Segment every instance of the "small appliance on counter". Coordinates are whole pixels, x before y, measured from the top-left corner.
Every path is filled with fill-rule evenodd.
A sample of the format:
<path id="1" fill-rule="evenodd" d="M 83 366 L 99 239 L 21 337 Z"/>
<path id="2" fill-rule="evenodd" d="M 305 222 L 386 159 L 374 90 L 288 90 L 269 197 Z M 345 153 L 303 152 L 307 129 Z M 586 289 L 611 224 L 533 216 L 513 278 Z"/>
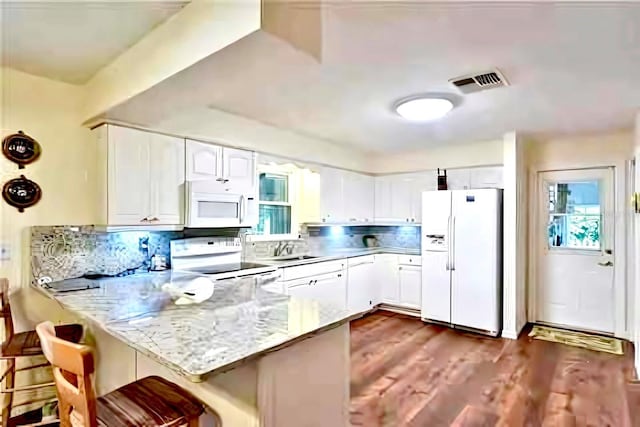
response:
<path id="1" fill-rule="evenodd" d="M 372 235 L 364 235 L 362 238 L 364 246 L 368 248 L 378 247 L 378 240 L 376 236 Z"/>

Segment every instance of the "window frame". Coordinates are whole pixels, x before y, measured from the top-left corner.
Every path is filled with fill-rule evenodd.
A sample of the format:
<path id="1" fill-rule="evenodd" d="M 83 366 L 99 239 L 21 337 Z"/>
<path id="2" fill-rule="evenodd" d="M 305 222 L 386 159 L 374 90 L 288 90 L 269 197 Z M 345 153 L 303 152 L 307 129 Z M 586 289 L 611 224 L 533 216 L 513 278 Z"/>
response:
<path id="1" fill-rule="evenodd" d="M 293 230 L 299 230 L 299 225 L 297 219 L 297 190 L 294 177 L 294 172 L 284 167 L 280 167 L 276 165 L 268 165 L 258 164 L 258 205 L 285 206 L 290 206 L 290 228 L 291 232 L 286 234 L 253 234 L 247 235 L 247 241 L 261 241 L 284 240 L 290 240 L 299 239 L 300 235 Z M 285 176 L 287 177 L 287 182 L 288 202 L 265 201 L 259 200 L 260 190 L 259 186 L 260 184 L 259 176 L 263 173 Z"/>

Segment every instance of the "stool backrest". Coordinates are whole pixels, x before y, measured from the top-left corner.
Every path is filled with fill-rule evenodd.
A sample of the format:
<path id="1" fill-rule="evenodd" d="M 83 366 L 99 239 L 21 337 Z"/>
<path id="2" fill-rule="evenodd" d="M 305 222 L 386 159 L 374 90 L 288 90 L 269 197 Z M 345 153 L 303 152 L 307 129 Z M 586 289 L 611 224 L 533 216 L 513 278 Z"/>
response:
<path id="1" fill-rule="evenodd" d="M 58 396 L 61 427 L 97 427 L 96 408 L 96 399 L 92 381 L 92 375 L 95 369 L 94 364 L 94 359 L 91 347 L 85 345 L 75 344 L 56 337 L 56 332 L 52 322 L 47 321 L 37 325 L 36 330 L 41 342 L 43 353 L 52 366 Z"/>
<path id="2" fill-rule="evenodd" d="M 4 341 L 7 342 L 13 337 L 14 333 L 14 328 L 11 311 L 9 296 L 9 281 L 5 278 L 0 278 L 0 314 L 4 319 Z"/>

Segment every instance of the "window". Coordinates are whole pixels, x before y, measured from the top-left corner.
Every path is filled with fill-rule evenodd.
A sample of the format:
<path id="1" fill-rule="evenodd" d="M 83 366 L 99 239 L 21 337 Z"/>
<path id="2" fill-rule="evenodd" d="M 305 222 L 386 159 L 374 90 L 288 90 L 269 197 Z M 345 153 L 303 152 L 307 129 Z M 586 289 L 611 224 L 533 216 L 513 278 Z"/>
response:
<path id="1" fill-rule="evenodd" d="M 292 207 L 290 197 L 289 175 L 264 172 L 259 174 L 259 222 L 257 228 L 257 234 L 269 235 L 272 234 L 291 234 L 292 218 Z"/>
<path id="2" fill-rule="evenodd" d="M 600 250 L 601 244 L 602 216 L 600 198 L 600 184 L 597 180 L 588 182 L 548 183 L 549 205 L 549 217 L 548 230 L 549 248 L 558 247 L 587 250 Z"/>

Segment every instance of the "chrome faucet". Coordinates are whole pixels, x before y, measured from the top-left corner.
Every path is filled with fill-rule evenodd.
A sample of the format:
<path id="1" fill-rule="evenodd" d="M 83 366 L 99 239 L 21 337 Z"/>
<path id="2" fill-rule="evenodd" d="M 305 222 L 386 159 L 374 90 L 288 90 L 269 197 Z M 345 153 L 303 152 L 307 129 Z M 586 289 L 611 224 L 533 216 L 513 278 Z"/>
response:
<path id="1" fill-rule="evenodd" d="M 291 242 L 289 241 L 280 241 L 274 250 L 274 256 L 281 256 L 285 254 L 290 255 L 293 251 L 293 246 Z"/>

